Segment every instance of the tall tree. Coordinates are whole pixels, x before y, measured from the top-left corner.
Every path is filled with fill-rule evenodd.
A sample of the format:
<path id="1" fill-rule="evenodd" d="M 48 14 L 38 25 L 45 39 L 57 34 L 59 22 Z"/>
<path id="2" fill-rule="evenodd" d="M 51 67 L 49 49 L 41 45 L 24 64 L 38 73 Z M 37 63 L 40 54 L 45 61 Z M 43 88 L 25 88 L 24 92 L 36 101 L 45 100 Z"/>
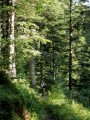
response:
<path id="1" fill-rule="evenodd" d="M 16 76 L 16 71 L 15 58 L 15 52 L 14 39 L 14 24 L 15 16 L 14 5 L 16 0 L 9 0 L 9 7 L 11 7 L 11 8 L 8 13 L 8 32 L 9 46 L 9 73 L 12 77 Z"/>
<path id="2" fill-rule="evenodd" d="M 7 1 L 6 0 L 2 0 L 1 5 L 1 27 L 2 31 L 1 35 L 2 33 L 1 38 L 2 38 L 1 43 L 1 56 L 2 60 L 1 64 L 2 62 L 2 67 L 6 68 L 7 70 L 8 66 L 7 63 L 8 65 L 8 54 L 7 56 L 8 52 L 8 48 L 7 41 L 8 43 L 7 39 L 8 35 L 8 30 L 7 32 L 8 26 L 7 28 L 8 24 L 7 19 L 8 18 L 7 9 L 6 11 L 7 5 Z"/>
<path id="3" fill-rule="evenodd" d="M 1 4 L 2 4 L 2 35 L 3 33 L 2 37 L 5 44 L 3 48 L 2 49 L 3 60 L 5 61 L 7 65 L 8 73 L 9 73 L 11 77 L 15 77 L 16 76 L 16 72 L 15 57 L 15 53 L 14 48 L 15 50 L 14 45 L 14 16 L 15 18 L 14 6 L 15 0 L 3 0 Z"/>
<path id="4" fill-rule="evenodd" d="M 70 0 L 70 22 L 69 35 L 70 33 L 69 42 L 69 90 L 73 89 L 72 88 L 72 0 Z"/>

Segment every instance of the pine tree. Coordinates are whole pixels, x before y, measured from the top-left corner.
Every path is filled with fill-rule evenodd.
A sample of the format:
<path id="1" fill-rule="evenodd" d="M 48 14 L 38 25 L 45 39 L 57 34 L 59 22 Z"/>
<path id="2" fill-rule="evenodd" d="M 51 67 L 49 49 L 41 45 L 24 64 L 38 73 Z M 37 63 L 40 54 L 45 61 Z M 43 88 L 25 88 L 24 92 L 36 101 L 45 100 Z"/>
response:
<path id="1" fill-rule="evenodd" d="M 69 41 L 69 90 L 73 89 L 72 88 L 72 0 L 70 0 L 70 25 L 69 32 L 70 36 Z"/>
<path id="2" fill-rule="evenodd" d="M 16 72 L 15 59 L 15 53 L 14 48 L 15 50 L 14 45 L 14 15 L 15 17 L 14 10 L 14 4 L 15 0 L 9 1 L 10 0 L 5 1 L 7 0 L 3 0 L 1 4 L 2 4 L 2 27 L 1 25 L 2 29 L 2 35 L 3 33 L 2 37 L 4 41 L 5 46 L 2 48 L 2 51 L 3 59 L 5 62 L 7 67 L 6 67 L 8 70 L 8 72 L 11 77 L 15 77 L 16 76 Z"/>
<path id="3" fill-rule="evenodd" d="M 9 0 L 9 7 L 11 7 L 13 8 L 9 11 L 8 16 L 8 38 L 10 43 L 9 44 L 9 72 L 10 76 L 15 77 L 16 75 L 16 71 L 15 58 L 15 51 L 14 38 L 14 27 L 15 15 L 14 8 L 15 0 Z"/>

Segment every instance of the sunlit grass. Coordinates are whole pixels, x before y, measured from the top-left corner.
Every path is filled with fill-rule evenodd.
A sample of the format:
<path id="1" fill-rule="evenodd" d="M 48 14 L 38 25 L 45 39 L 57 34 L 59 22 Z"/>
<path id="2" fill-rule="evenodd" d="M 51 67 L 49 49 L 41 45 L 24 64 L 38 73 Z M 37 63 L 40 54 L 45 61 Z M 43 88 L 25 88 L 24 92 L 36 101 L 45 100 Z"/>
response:
<path id="1" fill-rule="evenodd" d="M 56 89 L 54 86 L 54 88 L 51 93 L 51 94 L 48 99 L 48 108 L 52 114 L 52 115 L 54 118 L 54 120 L 90 120 L 90 109 L 85 108 L 82 104 L 77 102 L 73 100 L 68 98 L 69 97 L 66 97 L 64 93 L 60 87 L 61 86 L 56 86 Z"/>
<path id="2" fill-rule="evenodd" d="M 23 97 L 25 104 L 26 109 L 27 109 L 30 114 L 30 120 L 44 120 L 45 118 L 45 113 L 43 105 L 41 101 L 40 96 L 36 90 L 31 88 L 29 82 L 29 81 L 23 79 L 23 81 L 22 79 L 18 80 L 18 83 L 16 79 L 14 82 L 15 85 L 16 83 L 17 89 L 19 89 L 20 92 Z"/>

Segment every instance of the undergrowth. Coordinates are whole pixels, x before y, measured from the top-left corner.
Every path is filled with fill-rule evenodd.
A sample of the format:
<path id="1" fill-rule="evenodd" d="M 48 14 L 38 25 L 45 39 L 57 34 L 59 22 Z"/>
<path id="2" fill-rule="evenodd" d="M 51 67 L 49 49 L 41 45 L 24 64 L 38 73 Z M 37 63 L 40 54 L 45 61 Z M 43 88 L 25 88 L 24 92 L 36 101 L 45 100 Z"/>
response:
<path id="1" fill-rule="evenodd" d="M 55 120 L 90 120 L 90 109 L 85 108 L 82 104 L 79 103 L 74 100 L 70 99 L 67 97 L 66 96 L 62 90 L 60 85 L 58 85 L 54 87 L 52 91 L 47 100 L 48 101 L 47 104 L 47 108 L 50 114 L 51 112 L 52 116 L 52 119 Z"/>
<path id="2" fill-rule="evenodd" d="M 40 97 L 37 93 L 36 91 L 31 88 L 30 88 L 29 84 L 30 83 L 25 80 L 13 80 L 13 82 L 9 82 L 9 84 L 0 85 L 0 120 L 44 120 L 45 116 L 44 110 L 42 106 L 43 106 L 41 102 L 39 97 Z"/>
<path id="3" fill-rule="evenodd" d="M 28 81 L 24 80 L 20 80 L 17 82 L 16 80 L 15 83 L 16 85 L 18 90 L 19 90 L 23 98 L 25 106 L 25 110 L 26 108 L 30 113 L 30 120 L 44 120 L 45 116 L 45 114 L 42 102 L 41 103 L 40 95 L 36 92 L 37 91 L 31 88 L 30 89 L 30 85 Z"/>
<path id="4" fill-rule="evenodd" d="M 54 120 L 90 120 L 90 108 L 85 108 L 81 103 L 71 99 L 68 97 L 68 93 L 69 93 L 67 89 L 62 90 L 62 87 L 58 84 L 59 85 L 54 85 L 51 91 L 49 92 L 48 90 L 48 96 L 41 97 L 37 91 L 37 90 L 31 88 L 29 83 L 27 80 L 21 79 L 11 80 L 7 77 L 7 82 L 1 82 L 0 87 L 0 120 L 48 120 L 48 116 L 46 116 L 50 114 L 51 119 Z M 5 80 L 6 78 L 6 77 L 4 78 Z M 82 104 L 84 102 L 83 100 Z M 48 114 L 47 113 L 48 111 Z"/>

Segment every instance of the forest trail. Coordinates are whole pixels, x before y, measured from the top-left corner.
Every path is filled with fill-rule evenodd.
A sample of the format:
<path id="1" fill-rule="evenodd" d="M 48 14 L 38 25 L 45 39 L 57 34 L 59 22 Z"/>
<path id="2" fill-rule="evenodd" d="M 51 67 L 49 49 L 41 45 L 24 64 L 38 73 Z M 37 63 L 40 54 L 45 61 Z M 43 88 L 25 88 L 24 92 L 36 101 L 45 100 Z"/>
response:
<path id="1" fill-rule="evenodd" d="M 45 120 L 53 120 L 53 117 L 46 105 L 44 107 L 46 115 L 46 116 Z M 47 102 L 47 97 L 48 97 L 46 94 L 45 96 L 41 96 L 41 100 L 43 101 L 43 105 L 46 100 Z"/>
<path id="2" fill-rule="evenodd" d="M 46 116 L 45 120 L 53 120 L 53 119 L 52 115 L 49 111 L 47 107 L 45 111 L 46 112 Z"/>

